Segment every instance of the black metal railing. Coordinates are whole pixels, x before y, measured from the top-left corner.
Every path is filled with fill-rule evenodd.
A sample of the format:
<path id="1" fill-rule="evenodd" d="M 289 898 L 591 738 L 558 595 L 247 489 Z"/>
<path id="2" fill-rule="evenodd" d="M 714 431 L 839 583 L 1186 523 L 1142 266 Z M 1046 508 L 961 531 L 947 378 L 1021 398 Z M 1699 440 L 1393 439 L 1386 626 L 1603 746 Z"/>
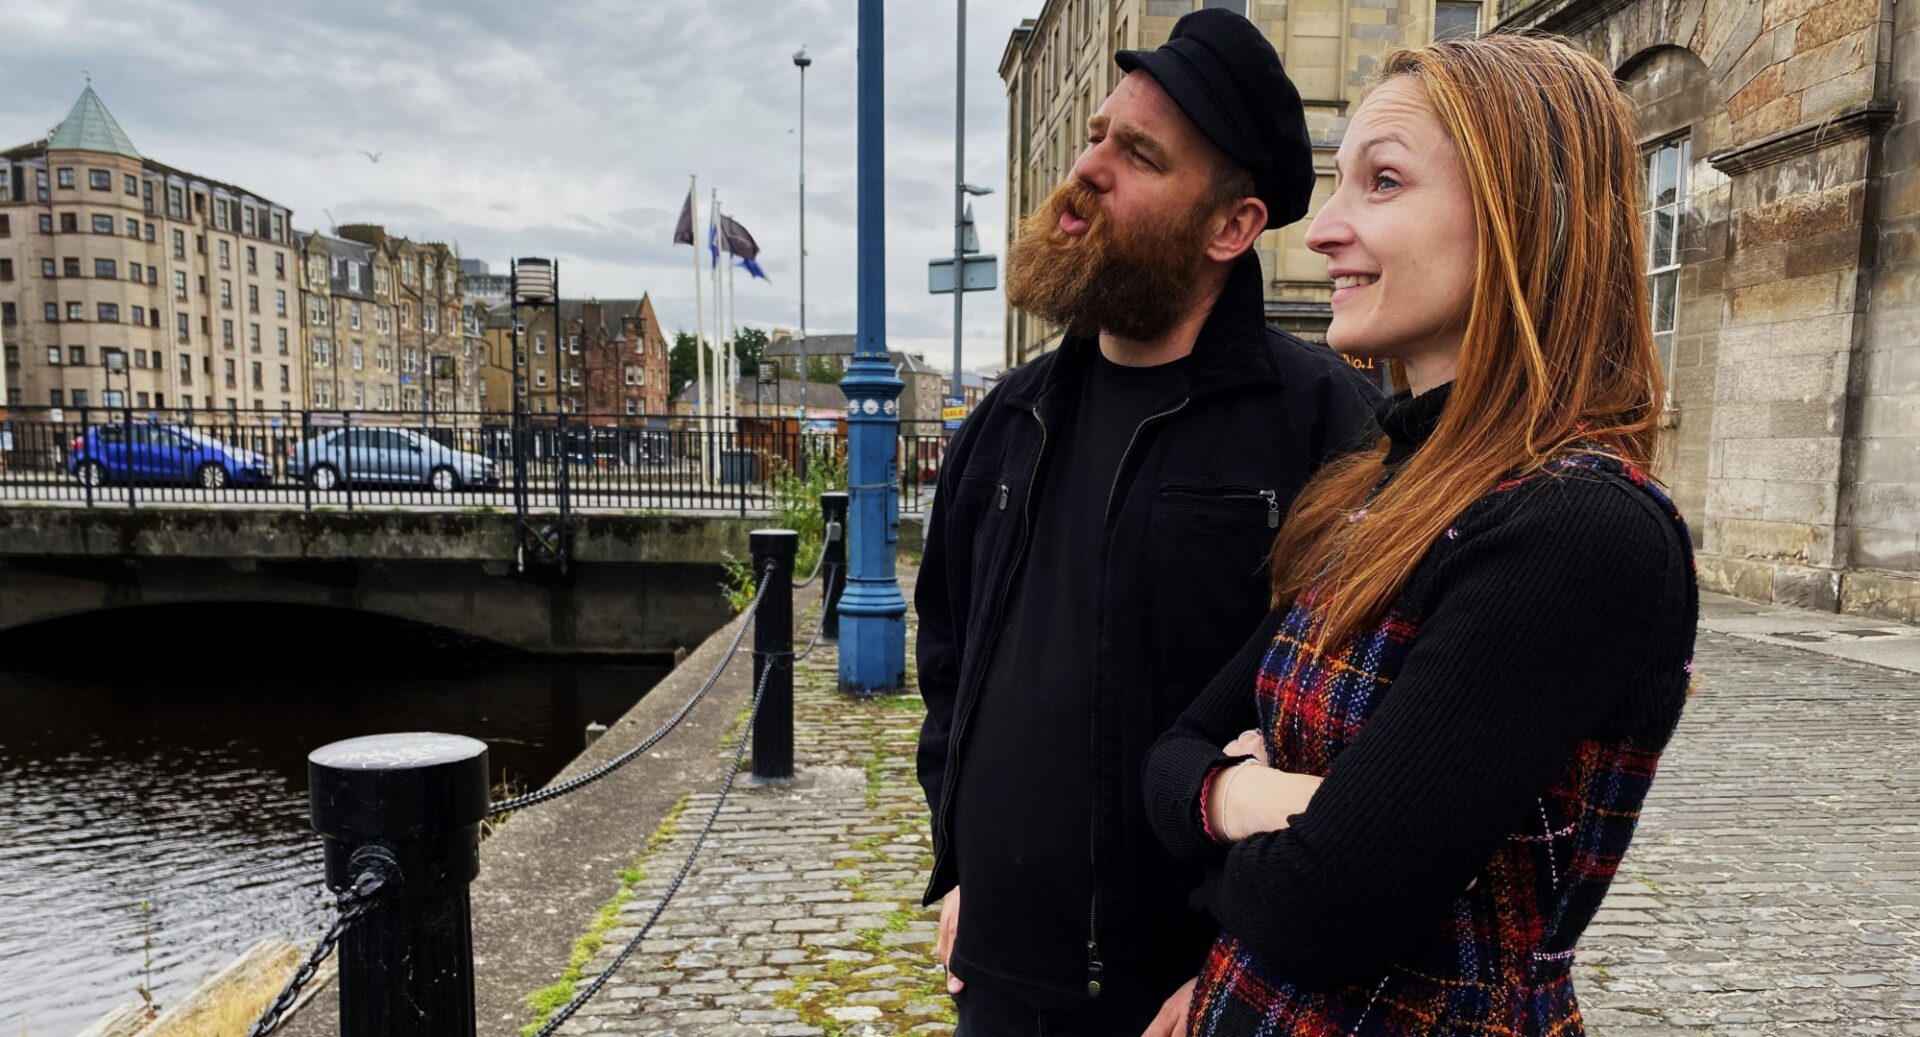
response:
<path id="1" fill-rule="evenodd" d="M 801 473 L 811 464 L 845 459 L 845 424 L 761 418 L 639 415 L 532 415 L 517 423 L 510 414 L 311 411 L 269 412 L 17 406 L 0 412 L 0 502 L 60 503 L 91 507 L 225 504 L 310 510 L 409 507 L 559 512 L 625 510 L 762 512 L 772 507 L 782 475 Z M 938 421 L 902 421 L 896 449 L 898 504 L 902 513 L 918 513 L 929 502 L 950 435 Z"/>

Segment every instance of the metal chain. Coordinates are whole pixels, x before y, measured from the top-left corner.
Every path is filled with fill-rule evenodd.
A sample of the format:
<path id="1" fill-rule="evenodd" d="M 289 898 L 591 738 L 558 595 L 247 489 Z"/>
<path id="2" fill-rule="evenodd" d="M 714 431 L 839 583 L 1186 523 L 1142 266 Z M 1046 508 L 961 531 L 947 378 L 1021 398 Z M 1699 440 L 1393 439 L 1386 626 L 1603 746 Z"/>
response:
<path id="1" fill-rule="evenodd" d="M 625 765 L 654 746 L 688 716 L 714 687 L 740 647 L 772 580 L 775 566 L 770 562 L 749 607 L 743 612 L 742 619 L 725 654 L 694 695 L 669 719 L 640 743 L 611 760 L 571 779 L 521 796 L 490 804 L 486 815 L 490 818 L 557 798 L 594 782 Z"/>
<path id="2" fill-rule="evenodd" d="M 336 894 L 336 915 L 327 930 L 275 999 L 269 1004 L 248 1032 L 247 1037 L 263 1037 L 274 1032 L 287 1018 L 286 1014 L 298 1000 L 301 992 L 350 926 L 374 905 L 378 893 L 387 881 L 387 874 L 380 868 L 369 868 L 358 875 L 350 887 Z"/>
<path id="3" fill-rule="evenodd" d="M 794 583 L 794 589 L 803 589 L 812 584 L 821 571 L 827 555 L 827 545 L 836 542 L 840 537 L 839 523 L 835 522 L 828 524 L 825 534 L 825 539 L 813 570 L 805 579 Z"/>
<path id="4" fill-rule="evenodd" d="M 816 629 L 806 648 L 798 653 L 791 656 L 791 663 L 797 664 L 807 658 L 820 643 L 824 630 L 824 622 L 826 614 L 825 606 L 822 606 L 819 621 L 816 625 Z"/>
<path id="5" fill-rule="evenodd" d="M 777 664 L 770 658 L 760 674 L 749 715 L 713 806 L 681 866 L 644 923 L 610 964 L 544 1024 L 534 1037 L 549 1037 L 602 989 L 635 951 L 661 916 L 688 876 L 730 793 L 745 757 L 768 681 Z"/>

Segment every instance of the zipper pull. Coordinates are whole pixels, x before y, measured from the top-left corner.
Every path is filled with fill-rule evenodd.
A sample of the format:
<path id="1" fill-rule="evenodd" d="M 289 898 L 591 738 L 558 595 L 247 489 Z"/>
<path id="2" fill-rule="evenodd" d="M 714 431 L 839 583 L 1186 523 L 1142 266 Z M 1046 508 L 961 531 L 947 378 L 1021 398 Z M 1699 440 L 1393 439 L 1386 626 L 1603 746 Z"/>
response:
<path id="1" fill-rule="evenodd" d="M 1005 484 L 1000 484 L 999 491 L 997 510 L 1004 510 L 1008 507 L 1010 494 L 1009 487 Z"/>
<path id="2" fill-rule="evenodd" d="M 1087 946 L 1088 950 L 1087 989 L 1088 996 L 1094 998 L 1099 997 L 1102 991 L 1102 981 L 1104 966 L 1100 958 L 1097 943 L 1089 939 Z"/>
<path id="3" fill-rule="evenodd" d="M 1267 519 L 1267 525 L 1269 529 L 1276 529 L 1280 526 L 1281 516 L 1280 509 L 1277 498 L 1277 492 L 1273 490 L 1262 490 L 1259 495 L 1266 500 L 1269 508 Z"/>

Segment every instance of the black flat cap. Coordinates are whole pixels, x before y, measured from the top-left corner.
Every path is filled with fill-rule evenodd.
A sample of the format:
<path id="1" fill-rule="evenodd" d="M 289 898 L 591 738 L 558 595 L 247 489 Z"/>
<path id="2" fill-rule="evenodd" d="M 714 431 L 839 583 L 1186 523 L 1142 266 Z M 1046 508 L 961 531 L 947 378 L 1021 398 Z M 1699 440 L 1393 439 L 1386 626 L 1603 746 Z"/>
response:
<path id="1" fill-rule="evenodd" d="M 1114 61 L 1125 72 L 1141 71 L 1153 77 L 1184 113 L 1217 146 L 1248 169 L 1255 179 L 1257 196 L 1268 206 L 1268 229 L 1294 223 L 1305 215 L 1316 178 L 1301 99 L 1270 42 L 1246 17 L 1223 9 L 1208 7 L 1180 17 L 1168 41 L 1156 50 L 1119 51 Z"/>

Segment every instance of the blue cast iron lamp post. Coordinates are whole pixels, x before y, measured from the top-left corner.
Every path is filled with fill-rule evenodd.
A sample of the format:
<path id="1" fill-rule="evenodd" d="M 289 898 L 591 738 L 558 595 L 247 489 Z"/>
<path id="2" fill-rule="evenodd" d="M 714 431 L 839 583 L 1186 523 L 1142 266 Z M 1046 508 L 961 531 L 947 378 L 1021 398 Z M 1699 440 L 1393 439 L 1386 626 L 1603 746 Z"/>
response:
<path id="1" fill-rule="evenodd" d="M 898 693 L 905 689 L 905 603 L 895 572 L 896 524 L 892 495 L 898 438 L 898 398 L 903 387 L 888 357 L 885 330 L 885 247 L 883 98 L 884 80 L 882 0 L 860 0 L 858 8 L 858 76 L 857 344 L 854 358 L 840 386 L 847 400 L 849 489 L 848 556 L 851 573 L 839 604 L 840 636 L 838 687 L 844 693 L 864 697 Z"/>

